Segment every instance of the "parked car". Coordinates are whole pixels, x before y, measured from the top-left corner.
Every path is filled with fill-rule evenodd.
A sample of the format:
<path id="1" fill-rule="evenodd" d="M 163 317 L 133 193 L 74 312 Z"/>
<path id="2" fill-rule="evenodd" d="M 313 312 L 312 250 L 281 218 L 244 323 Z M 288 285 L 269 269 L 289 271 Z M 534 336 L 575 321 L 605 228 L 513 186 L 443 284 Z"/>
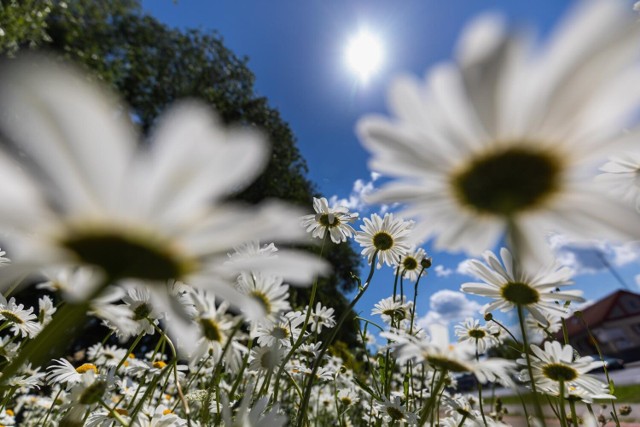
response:
<path id="1" fill-rule="evenodd" d="M 603 354 L 602 359 L 608 371 L 622 369 L 624 369 L 624 360 L 617 358 L 611 357 Z M 596 361 L 602 360 L 599 355 L 595 354 L 590 356 Z M 592 372 L 604 372 L 604 367 L 600 367 L 591 371 Z"/>

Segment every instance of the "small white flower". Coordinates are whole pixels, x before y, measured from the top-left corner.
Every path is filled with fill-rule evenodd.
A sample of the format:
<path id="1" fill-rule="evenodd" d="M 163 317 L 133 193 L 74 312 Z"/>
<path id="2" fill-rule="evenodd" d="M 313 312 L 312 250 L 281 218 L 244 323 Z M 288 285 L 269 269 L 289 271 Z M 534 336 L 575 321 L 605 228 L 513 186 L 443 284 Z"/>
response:
<path id="1" fill-rule="evenodd" d="M 302 224 L 313 237 L 323 239 L 328 232 L 332 241 L 337 244 L 342 242 L 346 242 L 348 238 L 352 237 L 355 231 L 349 224 L 357 219 L 359 215 L 356 213 L 350 213 L 346 207 L 340 206 L 329 207 L 328 202 L 326 198 L 314 198 L 313 205 L 316 213 L 311 215 L 302 216 Z"/>
<path id="2" fill-rule="evenodd" d="M 500 342 L 496 335 L 497 335 L 499 331 L 497 326 L 493 325 L 480 326 L 479 320 L 471 318 L 467 318 L 463 323 L 454 327 L 455 332 L 459 342 L 468 342 L 476 347 L 479 354 L 485 353 L 487 349 L 495 345 L 498 345 Z"/>
<path id="3" fill-rule="evenodd" d="M 0 293 L 0 320 L 4 321 L 3 323 L 9 324 L 12 332 L 16 335 L 32 338 L 40 332 L 41 326 L 38 322 L 38 317 L 33 312 L 33 306 L 26 311 L 23 304 L 16 304 L 15 298 L 12 297 L 8 302 Z"/>
<path id="4" fill-rule="evenodd" d="M 376 252 L 377 254 L 377 267 L 380 268 L 383 263 L 393 267 L 398 264 L 402 258 L 411 247 L 409 236 L 413 225 L 413 221 L 406 221 L 396 217 L 391 213 L 386 213 L 383 218 L 374 213 L 370 219 L 364 217 L 364 225 L 360 225 L 362 230 L 356 234 L 355 240 L 363 247 L 362 254 L 371 263 Z"/>
<path id="5" fill-rule="evenodd" d="M 334 316 L 334 309 L 332 308 L 323 306 L 321 302 L 317 302 L 315 309 L 311 311 L 310 317 L 309 330 L 312 332 L 316 332 L 320 333 L 323 327 L 331 328 L 335 326 L 336 322 Z M 309 310 L 309 307 L 307 306 L 304 311 Z"/>

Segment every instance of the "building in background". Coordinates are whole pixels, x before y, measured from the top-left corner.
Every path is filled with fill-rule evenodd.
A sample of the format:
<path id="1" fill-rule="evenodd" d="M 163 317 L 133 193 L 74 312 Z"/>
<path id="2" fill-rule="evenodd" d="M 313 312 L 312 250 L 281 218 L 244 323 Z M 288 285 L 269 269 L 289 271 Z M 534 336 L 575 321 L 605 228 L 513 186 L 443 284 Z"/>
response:
<path id="1" fill-rule="evenodd" d="M 626 290 L 618 290 L 580 311 L 582 316 L 574 315 L 567 319 L 566 325 L 570 344 L 582 355 L 593 355 L 598 353 L 587 330 L 586 324 L 600 347 L 603 354 L 608 356 L 622 359 L 626 362 L 640 360 L 640 295 Z M 562 342 L 562 333 L 560 333 L 558 339 Z"/>

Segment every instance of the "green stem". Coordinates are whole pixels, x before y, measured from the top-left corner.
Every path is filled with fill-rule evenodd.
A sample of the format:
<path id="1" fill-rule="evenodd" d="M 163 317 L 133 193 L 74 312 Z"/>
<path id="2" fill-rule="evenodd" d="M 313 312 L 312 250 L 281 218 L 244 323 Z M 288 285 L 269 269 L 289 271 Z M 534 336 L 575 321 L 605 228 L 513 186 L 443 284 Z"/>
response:
<path id="1" fill-rule="evenodd" d="M 294 354 L 297 349 L 301 346 L 305 339 L 305 333 L 308 326 L 313 304 L 314 304 L 318 286 L 318 278 L 315 278 L 311 291 L 307 312 L 298 338 L 284 358 L 276 374 L 273 395 L 271 403 L 277 402 L 279 391 L 280 379 L 284 371 L 285 366 Z M 324 251 L 327 234 L 325 232 L 319 256 L 322 257 Z"/>
<path id="2" fill-rule="evenodd" d="M 532 390 L 533 394 L 534 402 L 536 412 L 536 416 L 540 422 L 544 423 L 543 413 L 541 407 L 538 397 L 537 389 L 533 375 L 532 367 L 526 331 L 524 314 L 522 305 L 518 303 L 517 308 L 520 326 L 522 335 L 524 351 L 527 363 L 527 368 L 530 380 Z"/>
<path id="3" fill-rule="evenodd" d="M 485 422 L 484 423 L 486 427 L 487 423 L 484 410 L 484 406 L 482 398 L 482 382 L 479 380 L 477 381 L 478 389 L 479 407 L 483 422 Z M 478 338 L 476 338 L 476 350 L 475 354 L 477 363 L 479 360 L 478 342 Z"/>
<path id="4" fill-rule="evenodd" d="M 569 400 L 570 407 L 572 420 L 573 426 L 579 426 L 578 421 L 575 402 L 573 399 L 569 398 L 568 400 Z"/>
<path id="5" fill-rule="evenodd" d="M 314 362 L 312 370 L 306 385 L 304 395 L 300 406 L 296 424 L 298 427 L 302 427 L 303 422 L 310 397 L 315 375 L 321 363 L 323 357 L 336 336 L 342 325 L 351 312 L 353 308 L 362 296 L 369 286 L 374 273 L 377 260 L 378 250 L 376 250 L 373 255 L 369 274 L 363 286 L 361 286 L 359 291 L 355 298 L 345 310 L 341 316 L 338 322 L 332 331 L 330 338 L 324 342 L 319 353 Z"/>
<path id="6" fill-rule="evenodd" d="M 566 411 L 565 404 L 565 391 L 564 380 L 560 379 L 559 384 L 559 400 L 560 418 L 560 422 L 562 427 L 566 427 L 567 425 Z"/>

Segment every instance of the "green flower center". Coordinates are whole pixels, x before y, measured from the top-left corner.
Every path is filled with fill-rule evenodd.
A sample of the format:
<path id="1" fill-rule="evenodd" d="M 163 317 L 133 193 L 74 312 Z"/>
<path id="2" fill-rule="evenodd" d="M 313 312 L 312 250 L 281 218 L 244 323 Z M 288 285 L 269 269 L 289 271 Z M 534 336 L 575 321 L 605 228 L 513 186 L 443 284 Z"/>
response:
<path id="1" fill-rule="evenodd" d="M 395 407 L 391 406 L 387 406 L 386 409 L 387 414 L 389 415 L 391 419 L 396 420 L 402 420 L 404 417 L 404 413 L 399 409 Z"/>
<path id="2" fill-rule="evenodd" d="M 577 378 L 578 374 L 576 370 L 569 366 L 563 364 L 557 363 L 553 363 L 544 365 L 542 370 L 544 375 L 548 378 L 554 381 L 558 382 L 562 381 L 564 382 L 571 381 Z"/>
<path id="3" fill-rule="evenodd" d="M 435 368 L 443 370 L 450 372 L 468 372 L 470 368 L 454 360 L 449 359 L 441 356 L 427 355 L 426 357 L 426 361 Z"/>
<path id="4" fill-rule="evenodd" d="M 222 340 L 222 334 L 220 330 L 219 325 L 211 318 L 200 318 L 199 321 L 200 325 L 201 325 L 204 336 L 210 341 L 221 342 Z"/>
<path id="5" fill-rule="evenodd" d="M 272 369 L 279 364 L 278 355 L 275 351 L 267 351 L 262 354 L 262 355 L 260 359 L 260 363 L 262 368 L 268 369 Z"/>
<path id="6" fill-rule="evenodd" d="M 406 271 L 411 271 L 417 268 L 418 264 L 417 260 L 415 258 L 411 257 L 406 257 L 403 261 L 403 266 Z"/>
<path id="7" fill-rule="evenodd" d="M 505 216 L 510 216 L 534 208 L 542 203 L 559 188 L 561 166 L 557 159 L 545 153 L 522 148 L 510 148 L 506 150 L 482 155 L 470 162 L 465 169 L 453 176 L 452 185 L 456 196 L 461 203 L 481 213 Z"/>
<path id="8" fill-rule="evenodd" d="M 140 320 L 145 319 L 150 315 L 152 310 L 151 309 L 149 305 L 145 303 L 142 303 L 136 307 L 133 311 L 134 315 L 133 319 L 136 320 Z"/>
<path id="9" fill-rule="evenodd" d="M 181 278 L 193 270 L 193 263 L 188 261 L 170 249 L 168 243 L 152 238 L 148 239 L 138 236 L 116 231 L 102 230 L 90 230 L 74 233 L 61 241 L 61 245 L 75 254 L 82 262 L 99 267 L 112 279 L 123 278 L 134 278 L 158 281 Z"/>
<path id="10" fill-rule="evenodd" d="M 385 232 L 380 232 L 375 234 L 373 238 L 373 244 L 376 249 L 384 251 L 390 249 L 393 245 L 394 241 L 391 235 Z"/>
<path id="11" fill-rule="evenodd" d="M 0 315 L 2 316 L 8 321 L 12 322 L 16 324 L 24 324 L 25 322 L 18 316 L 12 312 L 8 310 L 0 310 Z"/>
<path id="12" fill-rule="evenodd" d="M 280 326 L 275 326 L 272 332 L 272 336 L 276 338 L 277 339 L 285 339 L 289 337 L 289 332 L 287 329 Z"/>
<path id="13" fill-rule="evenodd" d="M 397 308 L 392 308 L 384 310 L 383 311 L 382 313 L 394 319 L 395 320 L 404 320 L 407 316 L 406 310 L 402 307 L 395 307 Z"/>
<path id="14" fill-rule="evenodd" d="M 80 403 L 86 405 L 98 403 L 107 389 L 107 384 L 103 381 L 96 381 L 85 389 L 81 394 L 79 400 Z"/>
<path id="15" fill-rule="evenodd" d="M 505 300 L 517 305 L 522 305 L 524 306 L 537 303 L 540 299 L 538 291 L 529 285 L 521 282 L 509 282 L 501 287 L 501 292 L 502 296 Z"/>
<path id="16" fill-rule="evenodd" d="M 486 332 L 484 330 L 480 329 L 471 329 L 468 331 L 468 335 L 473 338 L 476 339 L 481 339 L 485 337 L 486 336 Z"/>
<path id="17" fill-rule="evenodd" d="M 339 225 L 340 221 L 338 217 L 334 215 L 330 215 L 325 213 L 326 214 L 319 214 L 317 217 L 317 222 L 323 226 L 328 227 L 334 227 Z"/>
<path id="18" fill-rule="evenodd" d="M 258 301 L 263 308 L 267 314 L 271 314 L 273 309 L 270 301 L 268 297 L 264 293 L 260 291 L 255 290 L 250 292 L 250 296 L 251 296 Z"/>

